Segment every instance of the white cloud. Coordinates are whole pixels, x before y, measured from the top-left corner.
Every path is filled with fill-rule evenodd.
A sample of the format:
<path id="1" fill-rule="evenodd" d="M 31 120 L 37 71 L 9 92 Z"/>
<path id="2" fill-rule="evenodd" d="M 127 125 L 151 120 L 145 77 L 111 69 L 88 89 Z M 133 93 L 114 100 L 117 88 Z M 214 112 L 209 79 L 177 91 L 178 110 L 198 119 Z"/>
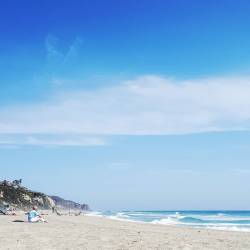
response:
<path id="1" fill-rule="evenodd" d="M 250 77 L 232 77 L 210 78 L 197 80 L 179 81 L 157 76 L 142 76 L 135 79 L 123 82 L 113 87 L 108 87 L 89 91 L 81 90 L 64 93 L 57 93 L 46 102 L 30 105 L 8 106 L 0 107 L 0 133 L 5 134 L 88 134 L 111 135 L 155 135 L 178 134 L 217 131 L 240 130 L 248 130 L 250 126 Z"/>
<path id="2" fill-rule="evenodd" d="M 105 138 L 91 136 L 77 135 L 26 135 L 15 134 L 13 135 L 0 135 L 0 145 L 8 146 L 13 145 L 33 145 L 42 146 L 40 145 L 47 146 L 100 146 L 107 145 L 107 140 L 106 142 Z"/>

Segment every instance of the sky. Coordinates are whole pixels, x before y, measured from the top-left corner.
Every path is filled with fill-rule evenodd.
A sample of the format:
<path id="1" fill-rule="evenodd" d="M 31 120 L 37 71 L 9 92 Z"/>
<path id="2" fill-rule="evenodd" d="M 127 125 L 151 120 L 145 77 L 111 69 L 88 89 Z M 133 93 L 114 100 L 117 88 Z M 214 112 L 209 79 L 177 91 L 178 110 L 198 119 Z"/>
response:
<path id="1" fill-rule="evenodd" d="M 1 3 L 0 14 L 0 179 L 23 179 L 24 185 L 32 189 L 89 204 L 93 210 L 109 210 L 250 209 L 249 187 L 250 167 L 250 32 L 250 2 L 242 0 L 201 1 L 191 0 L 176 1 L 160 0 L 120 0 L 24 1 L 10 1 Z"/>

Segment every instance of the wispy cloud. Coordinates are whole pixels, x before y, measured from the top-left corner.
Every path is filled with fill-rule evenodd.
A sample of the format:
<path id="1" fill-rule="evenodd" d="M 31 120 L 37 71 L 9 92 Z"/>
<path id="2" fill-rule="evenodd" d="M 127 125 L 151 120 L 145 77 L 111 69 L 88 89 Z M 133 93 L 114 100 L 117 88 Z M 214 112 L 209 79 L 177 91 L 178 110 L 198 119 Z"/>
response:
<path id="1" fill-rule="evenodd" d="M 45 40 L 45 46 L 47 54 L 47 60 L 50 62 L 58 62 L 62 61 L 64 57 L 63 53 L 58 50 L 58 39 L 57 37 L 52 35 L 48 35 Z"/>
<path id="2" fill-rule="evenodd" d="M 245 130 L 250 130 L 250 77 L 232 77 L 208 78 L 197 80 L 179 81 L 157 76 L 143 76 L 119 83 L 114 87 L 108 87 L 89 91 L 83 90 L 57 94 L 51 97 L 45 102 L 36 103 L 32 105 L 6 106 L 0 108 L 0 133 L 17 134 L 17 133 L 30 134 L 88 134 L 111 135 L 156 135 L 181 134 L 216 131 Z"/>
<path id="3" fill-rule="evenodd" d="M 22 135 L 18 134 L 6 135 L 1 134 L 0 137 L 0 145 L 8 146 L 15 145 L 21 145 L 52 146 L 102 146 L 107 145 L 107 141 L 106 139 L 102 137 L 98 137 L 81 135 L 36 135 L 32 134 L 28 135 L 26 134 Z"/>
<path id="4" fill-rule="evenodd" d="M 72 63 L 70 62 L 75 61 L 78 56 L 79 51 L 83 41 L 82 40 L 81 38 L 77 37 L 76 37 L 70 46 L 64 57 L 63 63 L 64 65 L 68 63 Z"/>
<path id="5" fill-rule="evenodd" d="M 51 64 L 65 65 L 74 62 L 78 56 L 79 51 L 82 43 L 83 41 L 80 37 L 76 37 L 66 50 L 64 50 L 60 49 L 59 42 L 60 42 L 59 38 L 54 35 L 49 34 L 46 38 L 45 41 L 45 46 L 47 55 L 47 59 L 50 64 L 53 63 Z"/>

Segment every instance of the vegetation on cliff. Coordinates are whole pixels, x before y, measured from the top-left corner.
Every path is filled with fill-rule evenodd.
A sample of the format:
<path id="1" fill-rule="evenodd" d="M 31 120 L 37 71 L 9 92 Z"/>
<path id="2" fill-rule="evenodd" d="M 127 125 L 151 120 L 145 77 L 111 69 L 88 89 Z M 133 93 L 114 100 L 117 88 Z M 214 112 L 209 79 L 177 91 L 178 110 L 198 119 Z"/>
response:
<path id="1" fill-rule="evenodd" d="M 65 200 L 57 196 L 50 196 L 40 192 L 32 191 L 23 186 L 22 185 L 22 179 L 18 180 L 15 180 L 11 182 L 5 180 L 0 182 L 0 208 L 7 208 L 15 210 L 16 209 L 29 209 L 33 206 L 37 206 L 40 209 L 50 209 L 54 208 L 65 209 L 69 209 L 88 210 L 89 208 L 87 204 L 81 204 L 73 202 L 74 201 Z"/>

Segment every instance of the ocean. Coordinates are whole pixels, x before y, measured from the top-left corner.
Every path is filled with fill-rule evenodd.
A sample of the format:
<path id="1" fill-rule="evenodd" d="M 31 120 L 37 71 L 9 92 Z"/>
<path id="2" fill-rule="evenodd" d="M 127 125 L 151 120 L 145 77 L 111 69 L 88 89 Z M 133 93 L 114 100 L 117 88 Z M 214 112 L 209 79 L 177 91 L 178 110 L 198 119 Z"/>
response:
<path id="1" fill-rule="evenodd" d="M 129 221 L 147 223 L 166 225 L 171 225 L 184 226 L 198 228 L 204 228 L 220 230 L 240 231 L 245 232 L 250 232 L 250 211 L 183 211 L 180 210 L 176 211 L 119 211 L 113 212 L 109 211 L 105 212 L 92 212 L 92 215 L 103 216 L 111 219 Z"/>

